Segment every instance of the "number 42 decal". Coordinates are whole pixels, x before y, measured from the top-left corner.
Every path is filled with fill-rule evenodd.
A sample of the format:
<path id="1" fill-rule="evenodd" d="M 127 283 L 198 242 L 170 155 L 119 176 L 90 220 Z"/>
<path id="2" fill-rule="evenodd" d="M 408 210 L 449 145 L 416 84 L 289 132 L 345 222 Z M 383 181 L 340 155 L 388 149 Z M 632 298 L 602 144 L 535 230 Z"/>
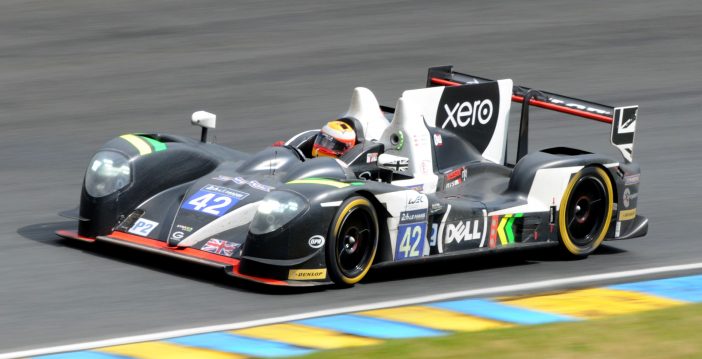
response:
<path id="1" fill-rule="evenodd" d="M 187 202 L 188 205 L 192 205 L 194 210 L 210 214 L 217 216 L 221 215 L 222 208 L 230 206 L 232 203 L 233 199 L 229 197 L 215 194 L 213 193 L 208 193 L 195 198 Z"/>
<path id="2" fill-rule="evenodd" d="M 239 201 L 238 199 L 222 194 L 201 190 L 187 198 L 182 205 L 181 208 L 197 212 L 199 212 L 215 216 L 220 216 L 224 214 Z"/>
<path id="3" fill-rule="evenodd" d="M 400 225 L 398 228 L 398 234 L 397 238 L 399 242 L 396 247 L 395 260 L 401 260 L 403 259 L 419 257 L 423 255 L 424 245 L 426 234 L 426 223 L 413 223 L 415 224 Z"/>

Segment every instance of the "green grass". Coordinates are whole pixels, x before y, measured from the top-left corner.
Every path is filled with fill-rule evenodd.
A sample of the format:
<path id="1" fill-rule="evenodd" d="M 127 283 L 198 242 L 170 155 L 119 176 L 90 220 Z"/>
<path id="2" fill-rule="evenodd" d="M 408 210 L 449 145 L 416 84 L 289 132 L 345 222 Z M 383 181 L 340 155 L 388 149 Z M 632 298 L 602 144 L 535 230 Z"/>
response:
<path id="1" fill-rule="evenodd" d="M 324 351 L 303 357 L 307 359 L 336 358 L 473 358 L 487 359 L 532 358 L 560 358 L 577 359 L 606 358 L 610 359 L 629 358 L 643 359 L 652 358 L 702 358 L 702 303 L 634 314 L 587 321 L 510 328 L 468 333 L 461 333 L 440 337 L 405 340 L 394 340 L 375 346 Z"/>

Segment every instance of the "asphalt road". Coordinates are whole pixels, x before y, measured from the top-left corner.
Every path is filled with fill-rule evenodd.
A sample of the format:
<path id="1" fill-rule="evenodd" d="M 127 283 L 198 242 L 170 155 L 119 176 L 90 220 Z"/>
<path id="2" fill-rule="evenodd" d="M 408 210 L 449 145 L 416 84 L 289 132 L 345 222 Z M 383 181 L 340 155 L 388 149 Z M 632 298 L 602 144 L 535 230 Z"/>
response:
<path id="1" fill-rule="evenodd" d="M 700 261 L 702 253 L 698 232 L 702 139 L 700 67 L 702 56 L 702 1 L 645 1 L 423 1 L 325 2 L 200 1 L 6 0 L 0 3 L 0 352 L 243 320 L 440 292 L 526 282 L 534 280 Z M 402 90 L 424 86 L 427 66 L 454 64 L 458 70 L 494 78 L 512 77 L 517 83 L 605 103 L 640 105 L 635 155 L 643 168 L 639 212 L 651 218 L 649 235 L 645 239 L 611 243 L 585 261 L 553 261 L 540 254 L 461 260 L 427 266 L 395 268 L 376 273 L 352 289 L 277 293 L 242 287 L 218 272 L 124 250 L 75 244 L 56 238 L 52 231 L 72 225 L 55 214 L 77 205 L 83 172 L 93 151 L 110 138 L 127 132 L 156 131 L 198 136 L 198 130 L 189 125 L 189 113 L 203 108 L 218 115 L 217 142 L 252 151 L 304 129 L 314 128 L 345 111 L 353 86 L 369 86 L 384 104 L 393 105 Z M 607 125 L 561 116 L 533 117 L 531 143 L 534 148 L 565 144 L 609 152 Z"/>

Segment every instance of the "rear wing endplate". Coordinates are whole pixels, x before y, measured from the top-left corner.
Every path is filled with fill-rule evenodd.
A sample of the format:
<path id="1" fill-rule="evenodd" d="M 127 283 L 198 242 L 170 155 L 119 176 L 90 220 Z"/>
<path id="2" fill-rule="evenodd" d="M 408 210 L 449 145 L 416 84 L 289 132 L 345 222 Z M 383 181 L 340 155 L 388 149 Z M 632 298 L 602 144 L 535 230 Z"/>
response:
<path id="1" fill-rule="evenodd" d="M 522 116 L 520 124 L 520 136 L 517 160 L 525 155 L 528 145 L 527 139 L 528 127 L 528 107 L 534 106 L 610 124 L 612 125 L 611 136 L 611 142 L 621 153 L 627 162 L 631 162 L 633 158 L 633 146 L 638 110 L 638 106 L 615 107 L 544 91 L 532 89 L 527 87 L 515 85 L 512 92 L 512 101 L 522 103 Z M 427 87 L 442 86 L 458 86 L 482 83 L 494 81 L 489 79 L 453 71 L 453 66 L 442 66 L 429 68 L 427 79 Z"/>

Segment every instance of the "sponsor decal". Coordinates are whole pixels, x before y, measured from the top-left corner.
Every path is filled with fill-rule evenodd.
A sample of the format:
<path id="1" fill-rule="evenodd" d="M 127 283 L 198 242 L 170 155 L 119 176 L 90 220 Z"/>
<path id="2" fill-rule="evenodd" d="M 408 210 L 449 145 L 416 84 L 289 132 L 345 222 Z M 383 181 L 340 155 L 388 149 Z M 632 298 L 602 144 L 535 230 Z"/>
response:
<path id="1" fill-rule="evenodd" d="M 444 188 L 447 189 L 449 189 L 458 186 L 463 183 L 463 180 L 460 178 L 456 179 L 456 180 L 449 182 L 446 183 Z"/>
<path id="2" fill-rule="evenodd" d="M 289 270 L 288 279 L 291 280 L 307 280 L 326 279 L 327 268 L 321 268 L 319 269 L 293 269 Z"/>
<path id="3" fill-rule="evenodd" d="M 456 223 L 450 223 L 446 225 L 446 229 L 444 235 L 445 243 L 449 244 L 453 242 L 460 243 L 464 241 L 468 241 L 482 238 L 482 234 L 480 230 L 480 220 L 468 220 L 466 221 L 460 221 Z"/>
<path id="4" fill-rule="evenodd" d="M 178 224 L 174 227 L 179 230 L 184 232 L 189 233 L 193 231 L 193 227 L 188 226 L 179 224 Z"/>
<path id="5" fill-rule="evenodd" d="M 437 133 L 433 135 L 435 146 L 439 147 L 443 146 L 443 143 L 441 134 Z"/>
<path id="6" fill-rule="evenodd" d="M 366 160 L 367 163 L 373 163 L 377 162 L 378 158 L 378 154 L 377 152 L 373 152 L 371 153 L 367 153 Z"/>
<path id="7" fill-rule="evenodd" d="M 248 181 L 241 177 L 236 177 L 232 180 L 237 184 L 241 185 L 244 184 L 248 184 Z"/>
<path id="8" fill-rule="evenodd" d="M 466 167 L 462 167 L 454 170 L 446 174 L 446 182 L 454 181 L 455 180 L 460 178 L 464 182 L 467 178 L 467 169 Z"/>
<path id="9" fill-rule="evenodd" d="M 308 241 L 308 245 L 312 248 L 316 249 L 322 247 L 325 243 L 325 239 L 323 236 L 319 235 L 315 235 L 311 237 L 310 237 Z"/>
<path id="10" fill-rule="evenodd" d="M 497 240 L 497 233 L 499 221 L 499 216 L 495 215 L 494 214 L 491 218 L 490 234 L 489 241 L 489 248 L 496 248 Z"/>
<path id="11" fill-rule="evenodd" d="M 220 255 L 227 256 L 232 256 L 237 248 L 239 248 L 240 244 L 214 238 L 212 238 L 200 249 L 203 251 Z"/>
<path id="12" fill-rule="evenodd" d="M 619 221 L 631 220 L 635 218 L 636 216 L 636 208 L 632 209 L 619 211 Z"/>
<path id="13" fill-rule="evenodd" d="M 223 175 L 219 175 L 216 177 L 212 178 L 212 179 L 220 181 L 225 182 L 231 181 L 236 182 L 234 177 L 231 177 Z"/>
<path id="14" fill-rule="evenodd" d="M 631 161 L 633 156 L 633 147 L 637 116 L 638 108 L 637 106 L 633 106 L 629 107 L 625 107 L 615 108 L 615 112 L 613 118 L 611 139 L 611 143 L 618 148 L 623 156 L 627 161 Z"/>
<path id="15" fill-rule="evenodd" d="M 427 201 L 426 195 L 414 193 L 408 193 L 407 198 L 405 209 L 408 211 L 416 210 L 419 209 L 426 210 L 427 206 L 428 206 Z"/>
<path id="16" fill-rule="evenodd" d="M 411 205 L 420 204 L 424 202 L 424 196 L 422 195 L 418 195 L 418 196 L 410 198 L 407 203 L 409 205 Z"/>
<path id="17" fill-rule="evenodd" d="M 411 190 L 417 191 L 418 192 L 422 192 L 423 190 L 423 185 L 421 184 L 416 184 L 418 185 L 405 186 L 404 188 Z"/>
<path id="18" fill-rule="evenodd" d="M 616 222 L 615 231 L 615 238 L 620 236 L 621 228 L 621 222 L 619 221 Z"/>
<path id="19" fill-rule="evenodd" d="M 501 245 L 511 244 L 515 243 L 515 235 L 513 225 L 515 219 L 523 217 L 523 213 L 518 213 L 514 214 L 509 214 L 502 217 L 498 226 L 497 231 L 500 241 Z"/>
<path id="20" fill-rule="evenodd" d="M 631 202 L 632 199 L 636 199 L 638 197 L 638 193 L 631 193 L 630 188 L 625 188 L 624 193 L 623 191 L 622 201 L 625 208 L 627 208 L 630 206 Z"/>
<path id="21" fill-rule="evenodd" d="M 134 224 L 128 231 L 130 233 L 145 237 L 149 235 L 153 229 L 154 229 L 160 224 L 157 222 L 142 218 L 139 218 Z"/>
<path id="22" fill-rule="evenodd" d="M 415 210 L 413 211 L 401 212 L 400 219 L 400 224 L 414 223 L 419 222 L 424 222 L 427 218 L 427 214 L 426 210 Z"/>
<path id="23" fill-rule="evenodd" d="M 225 187 L 209 184 L 202 188 L 201 190 L 207 191 L 215 193 L 223 194 L 240 200 L 250 195 L 247 193 Z"/>
<path id="24" fill-rule="evenodd" d="M 611 112 L 604 110 L 596 108 L 583 105 L 584 104 L 566 102 L 562 100 L 554 98 L 548 98 L 549 102 L 559 105 L 580 110 L 598 114 L 603 115 L 610 115 Z"/>
<path id="25" fill-rule="evenodd" d="M 255 189 L 262 191 L 269 192 L 274 189 L 276 188 L 274 187 L 262 184 L 255 180 L 252 180 L 247 183 L 249 186 Z"/>
<path id="26" fill-rule="evenodd" d="M 241 200 L 247 197 L 248 193 L 243 192 L 225 187 L 214 185 L 207 185 L 187 198 L 181 206 L 184 209 L 216 216 L 220 216 L 224 214 Z"/>
<path id="27" fill-rule="evenodd" d="M 624 178 L 624 184 L 628 186 L 638 184 L 640 181 L 640 174 L 634 174 L 636 175 L 632 175 L 626 176 Z"/>
<path id="28" fill-rule="evenodd" d="M 442 204 L 437 202 L 438 203 L 433 203 L 430 208 L 431 213 L 436 213 L 441 211 L 442 209 L 443 211 L 443 206 Z"/>
<path id="29" fill-rule="evenodd" d="M 460 103 L 456 103 L 450 108 L 448 104 L 444 104 L 444 109 L 446 112 L 446 118 L 441 127 L 446 128 L 449 124 L 453 127 L 459 127 L 474 126 L 477 120 L 480 124 L 485 125 L 490 121 L 493 115 L 494 109 L 493 102 L 489 99 L 482 99 L 484 100 L 466 101 Z"/>
<path id="30" fill-rule="evenodd" d="M 500 105 L 499 88 L 497 81 L 467 86 L 446 87 L 443 91 L 436 114 L 436 124 L 442 128 L 454 133 L 474 145 L 481 154 L 486 149 L 492 138 L 496 127 Z"/>
<path id="31" fill-rule="evenodd" d="M 172 239 L 179 240 L 183 238 L 185 234 L 181 231 L 175 231 L 177 232 L 173 232 L 170 238 Z"/>
<path id="32" fill-rule="evenodd" d="M 212 179 L 225 182 L 233 182 L 239 185 L 247 185 L 255 189 L 268 192 L 276 188 L 271 186 L 265 185 L 255 180 L 248 181 L 241 177 L 231 177 L 223 175 L 219 175 Z"/>
<path id="33" fill-rule="evenodd" d="M 462 172 L 462 168 L 458 168 L 446 174 L 446 179 L 447 181 L 451 181 L 460 177 Z"/>

